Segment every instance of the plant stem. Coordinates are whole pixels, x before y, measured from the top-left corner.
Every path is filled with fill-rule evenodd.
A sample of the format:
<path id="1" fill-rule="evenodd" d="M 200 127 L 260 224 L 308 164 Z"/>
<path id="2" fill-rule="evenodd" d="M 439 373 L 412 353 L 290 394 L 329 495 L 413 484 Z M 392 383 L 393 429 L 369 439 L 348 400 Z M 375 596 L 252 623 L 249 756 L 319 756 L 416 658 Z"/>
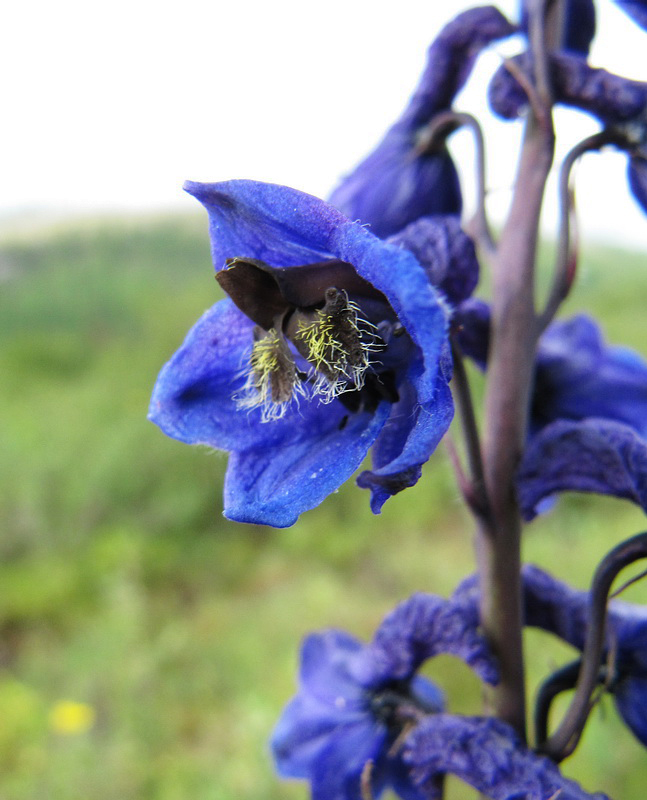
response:
<path id="1" fill-rule="evenodd" d="M 553 159 L 554 136 L 549 113 L 539 120 L 533 113 L 527 121 L 515 188 L 509 214 L 492 267 L 493 275 L 492 323 L 485 407 L 485 436 L 483 454 L 486 489 L 490 502 L 491 524 L 481 523 L 477 546 L 482 592 L 481 616 L 485 631 L 500 662 L 501 680 L 492 697 L 493 712 L 525 737 L 525 693 L 522 645 L 521 562 L 520 544 L 521 520 L 515 494 L 514 477 L 524 445 L 538 329 L 534 306 L 534 277 L 539 219 L 546 179 Z"/>

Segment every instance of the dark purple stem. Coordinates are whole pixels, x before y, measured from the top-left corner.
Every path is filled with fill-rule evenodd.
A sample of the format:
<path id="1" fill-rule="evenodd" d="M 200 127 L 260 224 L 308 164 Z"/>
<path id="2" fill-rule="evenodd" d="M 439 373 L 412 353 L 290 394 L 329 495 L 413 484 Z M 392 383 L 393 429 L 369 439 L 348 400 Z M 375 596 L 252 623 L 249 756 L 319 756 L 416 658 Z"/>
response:
<path id="1" fill-rule="evenodd" d="M 574 278 L 574 255 L 571 251 L 572 203 L 571 199 L 570 178 L 572 169 L 577 160 L 587 152 L 597 150 L 606 145 L 617 141 L 617 136 L 608 131 L 601 131 L 581 141 L 570 150 L 561 165 L 559 177 L 559 189 L 560 221 L 556 261 L 553 282 L 544 310 L 541 314 L 539 324 L 542 332 L 553 319 L 559 307 L 568 294 Z"/>
<path id="2" fill-rule="evenodd" d="M 493 286 L 491 335 L 485 405 L 486 426 L 483 453 L 486 488 L 490 502 L 491 522 L 481 523 L 477 549 L 482 589 L 481 617 L 485 631 L 499 660 L 501 679 L 491 698 L 495 715 L 510 724 L 525 738 L 525 687 L 522 642 L 521 559 L 520 554 L 521 520 L 515 492 L 514 478 L 525 442 L 533 367 L 538 331 L 534 302 L 534 279 L 539 219 L 547 177 L 553 160 L 554 140 L 550 104 L 540 80 L 536 97 L 546 105 L 538 109 L 531 107 L 526 125 L 511 208 L 492 264 Z M 531 18 L 543 20 L 543 3 Z M 531 38 L 543 42 L 545 36 L 541 32 Z"/>
<path id="3" fill-rule="evenodd" d="M 487 190 L 486 185 L 485 147 L 482 129 L 477 119 L 469 113 L 449 110 L 439 114 L 433 119 L 423 140 L 422 147 L 429 148 L 438 147 L 439 141 L 443 141 L 452 133 L 462 127 L 466 127 L 471 131 L 474 143 L 475 152 L 476 208 L 474 218 L 469 224 L 469 231 L 489 261 L 494 257 L 496 247 L 487 216 L 486 201 Z"/>
<path id="4" fill-rule="evenodd" d="M 619 572 L 634 561 L 647 557 L 647 532 L 643 532 L 622 543 L 609 552 L 600 563 L 593 578 L 586 638 L 581 661 L 582 665 L 577 681 L 576 690 L 570 705 L 557 730 L 540 746 L 540 750 L 558 763 L 572 753 L 578 742 L 591 709 L 591 696 L 598 682 L 602 656 L 605 646 L 605 629 L 608 599 L 612 584 Z"/>

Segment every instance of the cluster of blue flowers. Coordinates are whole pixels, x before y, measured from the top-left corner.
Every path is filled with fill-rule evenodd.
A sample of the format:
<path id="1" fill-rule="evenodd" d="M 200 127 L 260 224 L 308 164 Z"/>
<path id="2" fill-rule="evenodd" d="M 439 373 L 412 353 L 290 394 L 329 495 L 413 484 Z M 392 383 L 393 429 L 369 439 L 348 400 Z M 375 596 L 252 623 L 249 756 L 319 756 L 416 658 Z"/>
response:
<path id="1" fill-rule="evenodd" d="M 525 2 L 518 23 L 512 23 L 491 5 L 461 13 L 442 30 L 429 49 L 426 69 L 406 109 L 375 150 L 339 185 L 327 202 L 286 187 L 242 180 L 184 186 L 207 208 L 215 275 L 227 296 L 204 314 L 160 374 L 152 396 L 149 418 L 172 438 L 229 452 L 223 512 L 231 520 L 284 527 L 324 500 L 359 469 L 370 451 L 372 465 L 357 476 L 358 485 L 371 491 L 371 510 L 377 514 L 388 498 L 414 484 L 453 420 L 451 343 L 486 371 L 491 322 L 489 305 L 472 296 L 479 279 L 474 241 L 461 229 L 461 195 L 458 174 L 444 140 L 431 127 L 440 114 L 449 114 L 481 51 L 495 42 L 529 30 Z M 441 798 L 444 774 L 453 773 L 491 798 L 595 798 L 561 775 L 555 762 L 530 750 L 507 724 L 488 717 L 463 717 L 445 712 L 441 690 L 415 673 L 424 662 L 442 652 L 460 657 L 487 683 L 497 684 L 499 667 L 480 630 L 478 580 L 468 578 L 449 600 L 416 594 L 388 616 L 367 646 L 340 630 L 310 635 L 303 643 L 299 692 L 284 711 L 271 743 L 280 774 L 310 780 L 314 800 L 364 800 L 389 787 L 405 800 Z M 518 503 L 527 521 L 542 511 L 553 496 L 563 491 L 594 492 L 629 499 L 647 511 L 647 361 L 625 348 L 608 345 L 595 321 L 582 315 L 550 323 L 540 338 L 536 356 L 527 443 L 517 476 Z M 608 143 L 627 152 L 629 188 L 647 212 L 647 85 L 592 67 L 586 59 L 596 26 L 593 0 L 569 0 L 562 26 L 562 43 L 547 55 L 554 101 L 595 116 Z M 607 636 L 615 654 L 616 675 L 607 683 L 623 719 L 641 742 L 647 743 L 647 611 L 618 604 L 609 611 Z M 539 626 L 581 650 L 586 639 L 588 594 L 570 589 L 534 567 L 523 574 L 527 625 Z M 524 51 L 497 71 L 488 87 L 491 109 L 505 120 L 520 118 L 529 103 L 531 55 Z M 638 0 L 617 3 L 641 26 L 647 29 L 647 4 Z"/>

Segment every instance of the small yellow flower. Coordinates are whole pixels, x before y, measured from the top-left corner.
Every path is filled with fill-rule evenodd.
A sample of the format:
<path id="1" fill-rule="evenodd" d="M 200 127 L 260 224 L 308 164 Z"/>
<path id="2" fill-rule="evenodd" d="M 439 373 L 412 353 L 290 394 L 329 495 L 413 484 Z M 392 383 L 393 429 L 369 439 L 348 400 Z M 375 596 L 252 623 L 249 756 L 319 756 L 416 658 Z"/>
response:
<path id="1" fill-rule="evenodd" d="M 93 707 L 85 703 L 68 700 L 63 700 L 56 703 L 51 710 L 49 717 L 50 726 L 53 731 L 62 735 L 72 735 L 85 733 L 93 727 L 95 720 L 95 711 Z"/>

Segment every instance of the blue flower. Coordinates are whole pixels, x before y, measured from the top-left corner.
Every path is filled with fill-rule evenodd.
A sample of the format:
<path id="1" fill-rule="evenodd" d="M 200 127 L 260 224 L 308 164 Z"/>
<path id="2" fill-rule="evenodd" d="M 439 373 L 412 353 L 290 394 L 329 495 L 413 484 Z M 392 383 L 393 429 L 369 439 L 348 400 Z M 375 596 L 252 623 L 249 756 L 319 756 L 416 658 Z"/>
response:
<path id="1" fill-rule="evenodd" d="M 415 673 L 424 661 L 440 653 L 449 653 L 462 658 L 486 681 L 494 684 L 498 678 L 497 668 L 477 627 L 478 619 L 474 607 L 459 600 L 446 600 L 432 595 L 416 594 L 396 608 L 384 621 L 370 644 L 364 645 L 346 633 L 332 630 L 308 636 L 302 647 L 299 693 L 287 706 L 274 732 L 271 744 L 278 771 L 283 776 L 310 780 L 314 800 L 361 800 L 363 779 L 375 798 L 388 786 L 406 800 L 421 800 L 428 795 L 413 787 L 398 743 L 407 731 L 427 715 L 440 712 L 444 704 L 441 690 Z"/>
<path id="2" fill-rule="evenodd" d="M 606 345 L 596 324 L 589 318 L 582 315 L 550 326 L 539 342 L 531 415 L 531 436 L 518 473 L 519 500 L 525 517 L 531 519 L 545 498 L 562 491 L 579 491 L 600 493 L 632 500 L 647 510 L 647 362 L 629 348 Z"/>
<path id="3" fill-rule="evenodd" d="M 371 507 L 376 514 L 389 496 L 413 484 L 451 421 L 453 406 L 448 386 L 451 366 L 447 352 L 447 304 L 429 280 L 434 271 L 423 267 L 403 244 L 389 245 L 321 200 L 288 188 L 249 181 L 234 181 L 218 184 L 188 183 L 186 188 L 208 208 L 215 275 L 230 297 L 206 311 L 158 377 L 148 415 L 167 435 L 189 444 L 202 444 L 230 452 L 225 488 L 225 515 L 233 520 L 284 527 L 293 524 L 301 512 L 314 507 L 352 475 L 372 447 L 373 469 L 361 473 L 359 483 L 372 491 Z M 477 269 L 473 246 L 436 251 L 448 264 L 438 264 L 437 275 L 463 270 L 464 276 Z M 470 258 L 470 266 L 454 265 L 456 258 Z"/>
<path id="4" fill-rule="evenodd" d="M 612 654 L 613 675 L 608 684 L 608 689 L 613 695 L 616 706 L 623 720 L 641 743 L 647 746 L 647 608 L 613 600 L 608 607 L 606 631 L 607 647 L 603 657 L 605 663 L 608 659 L 608 654 Z M 589 605 L 589 592 L 576 590 L 561 582 L 534 566 L 526 565 L 523 569 L 525 623 L 552 633 L 581 651 L 584 647 Z"/>
<path id="5" fill-rule="evenodd" d="M 529 423 L 530 436 L 517 477 L 518 496 L 523 514 L 528 521 L 536 515 L 546 499 L 557 492 L 570 491 L 591 492 L 629 499 L 647 511 L 647 362 L 630 348 L 606 345 L 597 324 L 584 314 L 553 323 L 541 337 L 538 345 Z M 482 368 L 486 368 L 490 318 L 489 306 L 473 297 L 459 306 L 453 320 L 462 350 Z"/>
<path id="6" fill-rule="evenodd" d="M 410 765 L 412 781 L 419 789 L 423 797 L 432 800 L 436 797 L 434 787 L 438 773 L 452 773 L 492 800 L 558 800 L 609 800 L 603 793 L 589 794 L 573 781 L 564 777 L 552 760 L 534 753 L 523 744 L 510 726 L 494 718 L 464 717 L 444 713 L 426 717 L 407 739 L 403 759 Z"/>
<path id="7" fill-rule="evenodd" d="M 514 33 L 514 28 L 492 5 L 471 9 L 459 15 L 443 29 L 429 48 L 426 68 L 417 89 L 399 120 L 392 126 L 376 149 L 348 175 L 331 195 L 330 202 L 352 219 L 370 224 L 372 232 L 383 238 L 397 232 L 420 217 L 438 214 L 460 214 L 462 204 L 459 181 L 452 159 L 443 144 L 425 145 L 425 131 L 436 115 L 450 109 L 454 98 L 467 81 L 479 53 L 495 40 L 507 37 Z"/>

